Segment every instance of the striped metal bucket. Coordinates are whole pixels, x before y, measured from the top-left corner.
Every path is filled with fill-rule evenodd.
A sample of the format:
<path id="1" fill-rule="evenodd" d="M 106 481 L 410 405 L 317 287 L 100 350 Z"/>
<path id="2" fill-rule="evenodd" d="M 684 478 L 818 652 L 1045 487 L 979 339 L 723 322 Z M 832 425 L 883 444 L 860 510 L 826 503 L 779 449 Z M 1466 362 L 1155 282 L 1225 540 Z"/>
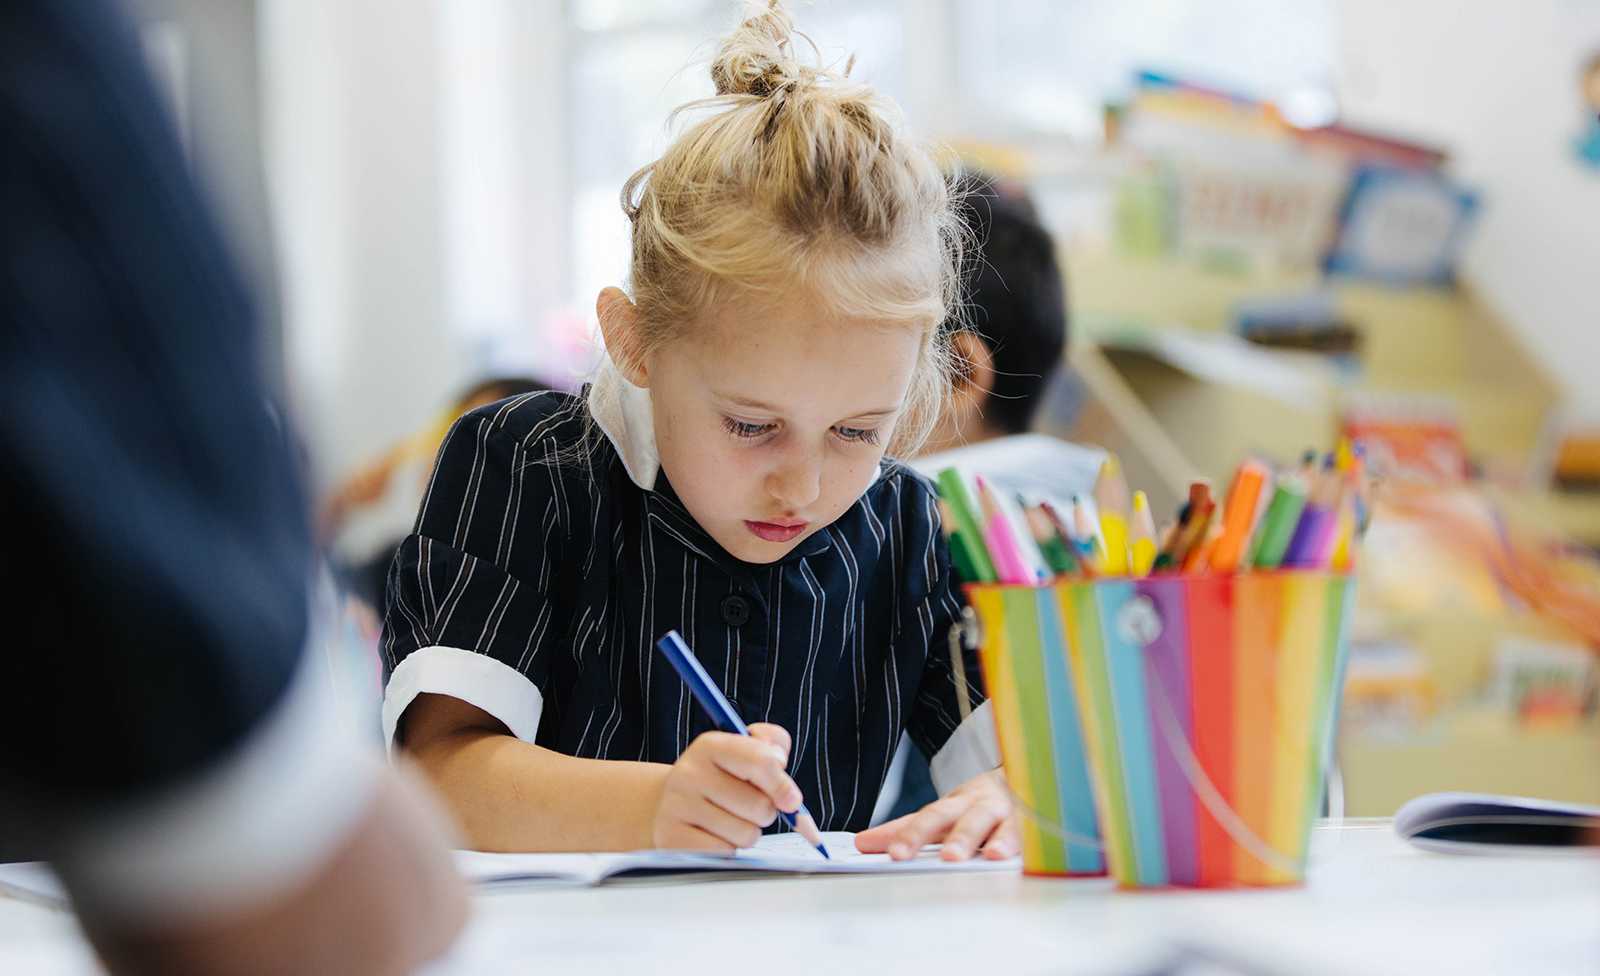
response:
<path id="1" fill-rule="evenodd" d="M 966 590 L 979 622 L 981 654 L 1008 780 L 1022 810 L 1023 856 L 1028 873 L 1049 875 L 1109 873 L 1126 887 L 1274 885 L 1303 881 L 1309 830 L 1320 806 L 1343 678 L 1354 585 L 1347 575 L 1304 571 L 1279 571 L 1231 576 L 1175 576 L 1066 582 L 1038 587 L 975 585 Z"/>

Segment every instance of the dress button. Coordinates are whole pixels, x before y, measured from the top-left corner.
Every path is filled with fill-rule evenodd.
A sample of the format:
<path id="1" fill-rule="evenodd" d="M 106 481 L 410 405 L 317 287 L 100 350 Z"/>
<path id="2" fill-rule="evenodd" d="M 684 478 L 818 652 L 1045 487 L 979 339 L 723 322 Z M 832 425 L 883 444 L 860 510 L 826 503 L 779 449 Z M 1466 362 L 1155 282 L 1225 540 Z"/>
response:
<path id="1" fill-rule="evenodd" d="M 722 618 L 726 624 L 732 627 L 741 627 L 749 621 L 751 614 L 750 602 L 743 596 L 733 594 L 723 598 L 720 603 L 720 609 Z"/>

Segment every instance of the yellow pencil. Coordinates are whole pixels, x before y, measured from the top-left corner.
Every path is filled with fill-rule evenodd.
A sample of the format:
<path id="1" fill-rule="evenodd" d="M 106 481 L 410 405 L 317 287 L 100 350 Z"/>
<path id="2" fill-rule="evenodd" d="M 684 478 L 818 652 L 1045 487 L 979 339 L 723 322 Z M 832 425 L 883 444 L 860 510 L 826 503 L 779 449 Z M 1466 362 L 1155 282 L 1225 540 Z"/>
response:
<path id="1" fill-rule="evenodd" d="M 1129 571 L 1128 488 L 1115 455 L 1108 453 L 1097 478 L 1094 495 L 1100 518 L 1100 533 L 1105 545 L 1104 570 L 1107 575 L 1123 575 Z"/>
<path id="2" fill-rule="evenodd" d="M 1155 536 L 1154 524 L 1147 495 L 1140 489 L 1133 494 L 1133 512 L 1131 522 L 1131 540 L 1130 551 L 1132 573 L 1136 576 L 1147 576 L 1151 571 L 1158 552 Z"/>

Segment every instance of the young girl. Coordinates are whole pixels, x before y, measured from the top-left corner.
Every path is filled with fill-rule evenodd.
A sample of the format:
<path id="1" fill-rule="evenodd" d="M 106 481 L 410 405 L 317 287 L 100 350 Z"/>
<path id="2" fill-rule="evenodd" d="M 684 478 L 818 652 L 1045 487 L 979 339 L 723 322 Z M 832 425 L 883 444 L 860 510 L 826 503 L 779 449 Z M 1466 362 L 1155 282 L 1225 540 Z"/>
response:
<path id="1" fill-rule="evenodd" d="M 491 850 L 730 849 L 749 845 L 803 799 L 823 830 L 864 830 L 902 730 L 926 753 L 942 798 L 917 813 L 857 836 L 860 849 L 909 858 L 927 842 L 942 842 L 945 858 L 1012 856 L 1019 847 L 974 661 L 964 678 L 973 713 L 964 723 L 945 635 L 959 608 L 931 487 L 883 452 L 914 447 L 935 419 L 945 387 L 946 341 L 940 329 L 954 303 L 959 227 L 939 168 L 891 122 L 891 106 L 864 87 L 793 57 L 791 20 L 775 0 L 725 40 L 711 70 L 718 97 L 693 107 L 711 111 L 624 187 L 632 228 L 631 294 L 608 287 L 597 303 L 609 359 L 582 399 L 534 393 L 472 411 L 447 436 L 417 522 L 391 569 L 386 630 L 385 734 L 415 758 L 443 792 L 474 847 Z M 752 728 L 752 739 L 716 732 L 653 644 L 676 627 Z"/>

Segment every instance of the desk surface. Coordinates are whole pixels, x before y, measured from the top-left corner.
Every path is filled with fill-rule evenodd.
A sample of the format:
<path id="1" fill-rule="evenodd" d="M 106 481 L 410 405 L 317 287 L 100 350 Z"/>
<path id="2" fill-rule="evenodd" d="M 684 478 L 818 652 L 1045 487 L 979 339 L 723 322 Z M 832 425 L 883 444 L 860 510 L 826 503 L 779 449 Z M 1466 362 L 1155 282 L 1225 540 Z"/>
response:
<path id="1" fill-rule="evenodd" d="M 456 949 L 429 973 L 560 972 L 704 973 L 703 962 L 715 952 L 735 971 L 767 973 L 853 971 L 959 972 L 998 976 L 1032 973 L 1119 973 L 1154 970 L 1173 960 L 1223 962 L 1222 972 L 1283 973 L 1600 973 L 1600 857 L 1469 857 L 1421 853 L 1398 841 L 1385 822 L 1318 829 L 1310 884 L 1289 891 L 1115 892 L 1106 880 L 1063 881 L 990 874 L 727 880 L 688 884 L 630 883 L 590 889 L 522 889 L 479 895 L 472 924 Z M 0 973 L 92 973 L 93 961 L 68 914 L 0 896 Z"/>

